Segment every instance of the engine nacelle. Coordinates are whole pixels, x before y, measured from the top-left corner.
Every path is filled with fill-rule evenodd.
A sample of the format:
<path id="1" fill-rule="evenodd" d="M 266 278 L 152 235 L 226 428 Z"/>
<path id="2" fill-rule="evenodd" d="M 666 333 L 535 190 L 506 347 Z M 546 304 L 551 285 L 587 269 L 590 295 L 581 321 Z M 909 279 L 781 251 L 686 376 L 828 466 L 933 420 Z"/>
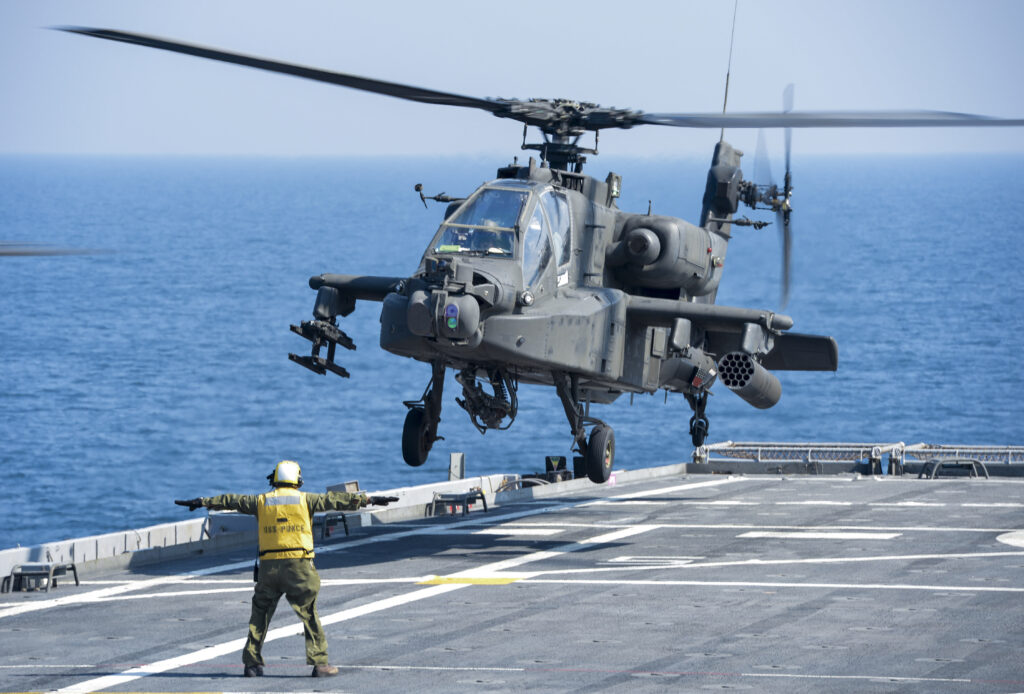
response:
<path id="1" fill-rule="evenodd" d="M 781 397 L 781 385 L 778 379 L 748 354 L 743 352 L 732 352 L 723 356 L 719 361 L 719 375 L 721 382 L 750 404 L 760 409 L 766 409 L 775 405 Z"/>
<path id="2" fill-rule="evenodd" d="M 607 260 L 617 279 L 627 285 L 654 288 L 680 288 L 692 295 L 701 295 L 711 290 L 710 281 L 713 276 L 712 238 L 708 231 L 673 217 L 650 215 L 632 215 L 625 222 L 618 242 L 609 248 Z"/>

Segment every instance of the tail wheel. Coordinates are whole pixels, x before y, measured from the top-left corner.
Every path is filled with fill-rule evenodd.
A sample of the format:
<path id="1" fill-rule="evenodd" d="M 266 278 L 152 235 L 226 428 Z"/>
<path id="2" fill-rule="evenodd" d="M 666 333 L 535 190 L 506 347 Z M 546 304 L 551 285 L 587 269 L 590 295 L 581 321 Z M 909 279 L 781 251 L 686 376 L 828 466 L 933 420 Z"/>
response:
<path id="1" fill-rule="evenodd" d="M 598 484 L 607 482 L 610 476 L 614 461 L 615 451 L 615 442 L 612 428 L 600 423 L 593 428 L 588 442 L 585 456 L 587 475 L 591 481 Z"/>
<path id="2" fill-rule="evenodd" d="M 691 440 L 695 448 L 703 445 L 707 436 L 709 428 L 709 423 L 706 417 L 698 417 L 695 415 L 690 422 Z"/>
<path id="3" fill-rule="evenodd" d="M 424 409 L 420 407 L 411 407 L 408 412 L 403 426 L 402 445 L 403 458 L 408 465 L 415 467 L 421 466 L 426 460 L 431 446 L 426 442 L 426 418 Z"/>

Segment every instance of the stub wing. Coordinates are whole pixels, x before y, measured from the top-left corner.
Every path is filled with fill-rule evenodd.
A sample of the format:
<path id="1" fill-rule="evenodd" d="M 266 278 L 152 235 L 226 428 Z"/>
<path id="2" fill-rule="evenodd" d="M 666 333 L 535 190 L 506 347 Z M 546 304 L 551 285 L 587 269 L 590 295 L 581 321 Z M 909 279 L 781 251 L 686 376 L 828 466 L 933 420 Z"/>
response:
<path id="1" fill-rule="evenodd" d="M 783 332 L 793 326 L 792 317 L 763 310 L 707 304 L 698 304 L 687 301 L 629 296 L 628 320 L 635 323 L 672 328 L 675 333 L 685 326 L 687 335 L 673 334 L 671 341 L 677 349 L 687 346 L 691 339 L 701 342 L 698 338 L 703 334 L 702 346 L 707 352 L 720 355 L 737 350 L 757 356 L 762 366 L 770 370 L 835 371 L 838 365 L 838 347 L 833 337 Z"/>
<path id="2" fill-rule="evenodd" d="M 693 324 L 712 329 L 739 330 L 744 324 L 754 324 L 769 329 L 789 329 L 793 324 L 793 320 L 788 316 L 763 310 L 742 308 L 677 300 L 635 296 L 629 295 L 628 316 L 630 320 L 634 320 L 654 326 L 672 327 L 677 319 L 690 320 Z"/>
<path id="3" fill-rule="evenodd" d="M 395 277 L 360 275 L 321 274 L 310 278 L 309 283 L 310 288 L 318 290 L 322 287 L 334 288 L 341 296 L 355 300 L 383 301 L 387 294 L 394 292 L 403 278 Z"/>
<path id="4" fill-rule="evenodd" d="M 784 332 L 794 325 L 789 316 L 761 310 L 656 298 L 630 296 L 626 331 L 637 336 L 646 332 L 649 346 L 642 355 L 645 366 L 643 382 L 645 389 L 663 388 L 688 394 L 700 420 L 705 396 L 716 379 L 753 406 L 763 409 L 771 407 L 781 398 L 781 385 L 772 370 L 835 371 L 838 363 L 837 345 L 832 337 Z M 648 368 L 655 358 L 659 357 L 657 369 Z M 635 337 L 630 343 L 642 344 Z"/>
<path id="5" fill-rule="evenodd" d="M 838 348 L 835 339 L 827 336 L 793 333 L 784 333 L 774 338 L 774 347 L 761 361 L 762 365 L 769 370 L 812 371 L 836 371 L 838 367 Z"/>
<path id="6" fill-rule="evenodd" d="M 290 360 L 314 372 L 322 375 L 329 371 L 345 378 L 349 378 L 349 372 L 334 361 L 337 345 L 350 350 L 355 350 L 354 341 L 336 325 L 336 316 L 346 316 L 354 311 L 357 300 L 372 301 L 383 301 L 388 294 L 396 291 L 403 279 L 394 277 L 323 274 L 309 278 L 309 286 L 318 291 L 313 313 L 315 319 L 290 326 L 291 330 L 312 343 L 312 350 L 309 357 L 292 353 L 288 355 Z M 320 357 L 322 347 L 327 347 L 327 358 Z"/>

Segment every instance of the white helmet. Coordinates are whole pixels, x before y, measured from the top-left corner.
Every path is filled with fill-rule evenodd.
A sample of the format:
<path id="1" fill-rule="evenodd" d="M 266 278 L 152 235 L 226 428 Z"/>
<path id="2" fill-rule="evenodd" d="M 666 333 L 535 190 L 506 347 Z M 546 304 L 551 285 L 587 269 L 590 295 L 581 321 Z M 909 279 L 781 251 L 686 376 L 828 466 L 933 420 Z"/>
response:
<path id="1" fill-rule="evenodd" d="M 267 477 L 272 486 L 289 486 L 300 487 L 303 483 L 300 466 L 294 461 L 288 460 L 284 460 L 279 462 L 272 473 Z"/>

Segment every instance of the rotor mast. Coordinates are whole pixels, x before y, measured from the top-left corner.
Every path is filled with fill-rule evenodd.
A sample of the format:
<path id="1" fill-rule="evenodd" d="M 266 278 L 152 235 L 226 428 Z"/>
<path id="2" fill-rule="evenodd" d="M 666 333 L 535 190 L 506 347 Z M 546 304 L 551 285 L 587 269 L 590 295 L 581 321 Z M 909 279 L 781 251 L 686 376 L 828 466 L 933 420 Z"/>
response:
<path id="1" fill-rule="evenodd" d="M 578 143 L 582 134 L 573 135 L 557 133 L 551 134 L 544 132 L 544 141 L 539 143 L 527 143 L 525 139 L 526 126 L 524 129 L 524 140 L 521 148 L 525 150 L 535 150 L 540 152 L 542 163 L 546 163 L 550 168 L 577 173 L 582 173 L 583 165 L 587 160 L 585 154 L 597 154 L 597 131 L 595 131 L 595 144 L 594 148 L 581 147 Z"/>
<path id="2" fill-rule="evenodd" d="M 542 162 L 555 169 L 581 174 L 587 154 L 598 154 L 598 135 L 600 127 L 594 127 L 590 122 L 591 113 L 595 110 L 607 112 L 593 104 L 583 103 L 562 99 L 532 99 L 527 102 L 520 102 L 511 107 L 508 114 L 495 114 L 524 122 L 522 149 L 539 151 Z M 543 142 L 527 142 L 528 129 L 531 125 L 537 127 L 543 135 Z M 580 145 L 580 141 L 588 129 L 594 131 L 594 144 L 592 148 Z"/>

